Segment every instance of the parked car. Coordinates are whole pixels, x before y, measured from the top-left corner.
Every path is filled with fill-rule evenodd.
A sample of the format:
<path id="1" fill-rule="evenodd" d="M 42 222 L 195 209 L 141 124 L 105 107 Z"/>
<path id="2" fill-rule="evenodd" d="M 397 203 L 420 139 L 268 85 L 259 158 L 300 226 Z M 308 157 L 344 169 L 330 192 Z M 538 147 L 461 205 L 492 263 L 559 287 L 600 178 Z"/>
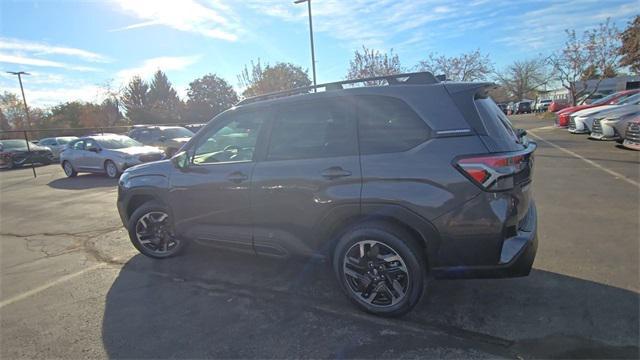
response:
<path id="1" fill-rule="evenodd" d="M 557 100 L 553 100 L 550 104 L 548 110 L 549 112 L 553 112 L 555 113 L 567 108 L 571 106 L 568 102 L 564 101 Z"/>
<path id="2" fill-rule="evenodd" d="M 431 73 L 388 75 L 389 85 L 341 89 L 342 82 L 323 85 L 327 91 L 312 93 L 306 88 L 250 98 L 217 116 L 201 130 L 172 159 L 129 168 L 120 177 L 117 203 L 120 216 L 134 246 L 143 254 L 153 258 L 165 258 L 178 254 L 189 241 L 276 257 L 317 256 L 331 259 L 336 278 L 347 296 L 359 307 L 371 313 L 389 316 L 404 314 L 419 302 L 427 275 L 439 278 L 508 277 L 529 275 L 536 251 L 537 216 L 531 190 L 534 143 L 528 141 L 525 130 L 516 130 L 485 92 L 494 84 L 439 82 Z"/>
<path id="3" fill-rule="evenodd" d="M 639 103 L 634 105 L 626 105 L 614 110 L 596 116 L 592 126 L 589 138 L 600 140 L 619 140 L 621 143 L 627 129 L 627 124 L 637 118 L 640 114 L 640 107 Z"/>
<path id="4" fill-rule="evenodd" d="M 603 105 L 596 107 L 584 109 L 574 113 L 570 117 L 568 131 L 574 134 L 583 134 L 591 132 L 593 123 L 596 117 L 605 116 L 608 112 L 616 110 L 623 106 L 640 104 L 640 93 L 627 97 L 620 97 L 618 102 L 613 105 Z"/>
<path id="5" fill-rule="evenodd" d="M 66 146 L 69 142 L 78 138 L 79 137 L 73 136 L 65 136 L 63 137 L 53 137 L 40 139 L 38 144 L 44 146 L 48 147 L 52 151 L 54 160 L 58 160 L 61 152 Z"/>
<path id="6" fill-rule="evenodd" d="M 542 100 L 541 100 L 536 103 L 535 110 L 537 112 L 546 112 L 553 101 L 550 99 L 544 99 Z"/>
<path id="7" fill-rule="evenodd" d="M 177 126 L 154 126 L 145 125 L 141 126 L 135 126 L 129 133 L 129 137 L 142 143 L 143 144 L 160 148 L 164 150 L 167 157 L 171 157 L 176 152 L 193 136 L 192 132 L 183 127 Z"/>
<path id="8" fill-rule="evenodd" d="M 47 165 L 53 162 L 53 153 L 49 148 L 30 142 L 27 146 L 27 141 L 22 139 L 13 139 L 9 140 L 0 140 L 0 168 L 6 168 L 10 169 L 26 165 L 37 164 L 42 164 Z"/>
<path id="9" fill-rule="evenodd" d="M 508 104 L 501 103 L 497 103 L 499 104 L 496 104 L 503 113 L 503 114 L 507 115 L 508 113 Z"/>
<path id="10" fill-rule="evenodd" d="M 521 101 L 514 104 L 514 108 L 513 112 L 514 114 L 518 114 L 531 113 L 532 112 L 531 103 L 532 102 L 526 101 Z"/>
<path id="11" fill-rule="evenodd" d="M 193 133 L 195 134 L 196 133 L 207 124 L 190 124 L 184 125 L 185 128 L 189 130 Z"/>
<path id="12" fill-rule="evenodd" d="M 569 107 L 564 109 L 557 113 L 556 122 L 556 126 L 561 128 L 568 127 L 570 120 L 570 116 L 574 113 L 578 111 L 594 107 L 616 104 L 619 101 L 625 98 L 636 94 L 640 92 L 640 89 L 635 89 L 633 90 L 627 90 L 614 93 L 590 104 L 586 104 Z"/>
<path id="13" fill-rule="evenodd" d="M 636 117 L 633 121 L 628 122 L 624 137 L 623 144 L 624 147 L 635 150 L 640 150 L 640 117 Z"/>
<path id="14" fill-rule="evenodd" d="M 144 145 L 126 136 L 120 135 L 100 135 L 98 136 L 84 137 L 70 142 L 66 148 L 61 152 L 60 157 L 61 164 L 66 176 L 73 177 L 79 172 L 105 173 L 109 178 L 115 178 L 123 171 L 129 167 L 143 163 L 160 160 L 164 158 L 163 152 L 158 148 Z"/>

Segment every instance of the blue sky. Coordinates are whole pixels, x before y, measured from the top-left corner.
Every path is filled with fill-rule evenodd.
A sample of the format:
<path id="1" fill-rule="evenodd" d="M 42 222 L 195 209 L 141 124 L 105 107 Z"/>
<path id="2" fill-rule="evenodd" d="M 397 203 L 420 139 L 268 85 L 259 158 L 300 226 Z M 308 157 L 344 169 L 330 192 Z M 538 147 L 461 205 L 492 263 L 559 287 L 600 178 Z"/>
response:
<path id="1" fill-rule="evenodd" d="M 59 102 L 75 100 L 96 101 L 103 97 L 106 85 L 116 90 L 132 76 L 138 74 L 147 79 L 159 68 L 165 71 L 183 98 L 189 81 L 208 73 L 216 73 L 238 88 L 237 75 L 245 64 L 259 58 L 265 63 L 292 62 L 310 69 L 310 57 L 306 4 L 294 5 L 292 0 L 198 0 L 28 1 L 2 0 L 0 7 L 0 91 L 19 91 L 17 79 L 4 71 L 24 70 L 33 74 L 24 79 L 27 101 L 36 106 L 48 106 Z M 453 55 L 479 48 L 489 55 L 499 69 L 515 60 L 547 53 L 563 45 L 565 28 L 587 29 L 609 18 L 621 29 L 640 9 L 640 0 L 529 0 L 517 1 L 495 0 L 312 0 L 318 81 L 323 82 L 344 78 L 353 51 L 363 45 L 382 50 L 394 49 L 404 66 L 411 67 L 432 52 Z"/>

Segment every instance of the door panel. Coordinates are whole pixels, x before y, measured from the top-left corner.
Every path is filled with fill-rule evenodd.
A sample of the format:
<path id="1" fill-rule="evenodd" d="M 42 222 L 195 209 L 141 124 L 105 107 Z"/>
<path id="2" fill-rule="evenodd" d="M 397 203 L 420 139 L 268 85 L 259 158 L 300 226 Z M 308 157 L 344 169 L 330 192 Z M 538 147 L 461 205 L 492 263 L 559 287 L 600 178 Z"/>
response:
<path id="1" fill-rule="evenodd" d="M 194 165 L 185 171 L 176 170 L 171 178 L 172 186 L 169 195 L 176 220 L 175 226 L 177 232 L 189 238 L 207 241 L 222 246 L 232 247 L 251 250 L 252 246 L 249 182 L 250 175 L 255 164 L 251 162 L 239 163 Z"/>
<path id="2" fill-rule="evenodd" d="M 317 234 L 327 232 L 325 227 L 332 222 L 327 220 L 339 211 L 341 218 L 359 215 L 361 183 L 360 167 L 357 147 L 356 124 L 352 109 L 346 101 L 324 99 L 316 102 L 306 102 L 300 105 L 292 104 L 283 105 L 273 120 L 268 148 L 265 161 L 257 163 L 253 173 L 251 189 L 252 210 L 254 225 L 254 247 L 258 253 L 281 256 L 292 254 L 312 255 L 321 252 L 327 239 Z"/>
<path id="3" fill-rule="evenodd" d="M 252 241 L 252 228 L 250 202 L 250 184 L 252 172 L 255 165 L 254 158 L 259 135 L 262 129 L 265 119 L 270 113 L 263 108 L 263 112 L 228 112 L 223 115 L 197 139 L 193 148 L 187 150 L 190 156 L 190 166 L 183 170 L 176 169 L 171 178 L 171 190 L 169 196 L 174 214 L 176 229 L 178 233 L 189 238 L 198 239 L 212 245 L 239 249 L 253 252 Z"/>
<path id="4" fill-rule="evenodd" d="M 83 167 L 94 171 L 103 169 L 103 165 L 104 159 L 98 153 L 88 150 L 89 148 L 94 147 L 100 148 L 96 141 L 92 139 L 86 139 L 85 142 L 85 150 L 82 151 L 82 161 Z"/>

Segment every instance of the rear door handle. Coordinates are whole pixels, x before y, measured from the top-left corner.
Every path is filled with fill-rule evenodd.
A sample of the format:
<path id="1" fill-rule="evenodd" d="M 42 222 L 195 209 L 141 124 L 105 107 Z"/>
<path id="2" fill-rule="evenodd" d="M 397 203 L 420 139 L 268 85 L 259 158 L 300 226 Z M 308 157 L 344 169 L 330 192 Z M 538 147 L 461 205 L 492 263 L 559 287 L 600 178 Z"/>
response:
<path id="1" fill-rule="evenodd" d="M 353 174 L 350 171 L 346 170 L 341 167 L 337 166 L 335 166 L 326 169 L 322 171 L 321 175 L 326 178 L 329 179 L 334 179 L 349 176 Z"/>
<path id="2" fill-rule="evenodd" d="M 245 174 L 239 171 L 237 171 L 228 175 L 227 178 L 230 181 L 236 183 L 240 183 L 244 181 L 248 180 L 248 176 Z"/>

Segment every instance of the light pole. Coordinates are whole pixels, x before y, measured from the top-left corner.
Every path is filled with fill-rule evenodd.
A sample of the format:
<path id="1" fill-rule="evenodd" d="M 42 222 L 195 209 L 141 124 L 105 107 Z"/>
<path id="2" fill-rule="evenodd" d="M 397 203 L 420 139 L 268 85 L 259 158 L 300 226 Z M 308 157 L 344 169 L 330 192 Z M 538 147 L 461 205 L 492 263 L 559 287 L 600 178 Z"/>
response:
<path id="1" fill-rule="evenodd" d="M 22 82 L 21 77 L 21 75 L 31 75 L 28 73 L 23 71 L 15 72 L 8 71 L 6 72 L 10 74 L 17 75 L 18 77 L 20 86 L 23 99 L 23 102 L 25 110 L 27 123 L 27 128 L 31 131 L 30 118 L 25 96 Z"/>
<path id="2" fill-rule="evenodd" d="M 314 46 L 313 33 L 312 19 L 311 4 L 311 0 L 295 0 L 294 3 L 295 4 L 306 2 L 308 6 L 309 27 L 310 31 L 311 59 L 312 57 L 312 70 L 313 78 L 314 92 L 318 91 L 315 87 L 317 84 L 316 79 L 315 56 Z"/>
<path id="3" fill-rule="evenodd" d="M 31 75 L 28 73 L 23 71 L 15 72 L 7 71 L 7 73 L 18 76 L 20 86 L 23 99 L 23 101 L 26 117 L 27 126 L 28 130 L 31 130 L 30 117 L 27 104 L 22 82 L 21 77 L 23 75 Z M 31 151 L 28 139 L 27 133 L 28 132 L 24 131 L 24 135 L 28 152 L 31 153 Z M 36 177 L 35 167 L 32 160 L 31 164 L 34 177 Z"/>

